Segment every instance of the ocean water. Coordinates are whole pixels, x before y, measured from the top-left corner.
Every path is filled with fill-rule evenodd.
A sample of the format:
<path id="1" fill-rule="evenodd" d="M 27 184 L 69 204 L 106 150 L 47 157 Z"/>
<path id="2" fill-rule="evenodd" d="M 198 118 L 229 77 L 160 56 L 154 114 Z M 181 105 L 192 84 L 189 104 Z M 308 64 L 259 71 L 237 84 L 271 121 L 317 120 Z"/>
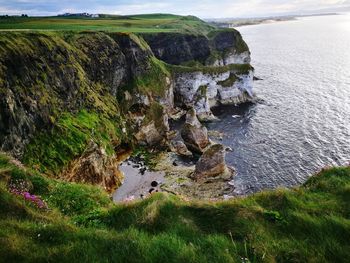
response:
<path id="1" fill-rule="evenodd" d="M 243 105 L 239 107 L 225 107 L 216 109 L 215 114 L 223 121 L 209 124 L 210 129 L 222 131 L 225 135 L 222 142 L 235 150 L 227 153 L 227 163 L 235 167 L 238 172 L 234 180 L 237 194 L 244 194 L 277 187 L 290 187 L 301 184 L 312 174 L 327 166 L 348 164 L 350 159 L 350 15 L 338 15 L 336 16 L 312 17 L 291 21 L 242 27 L 238 28 L 251 49 L 252 63 L 255 68 L 255 75 L 263 80 L 255 82 L 254 90 L 262 102 L 254 105 Z"/>

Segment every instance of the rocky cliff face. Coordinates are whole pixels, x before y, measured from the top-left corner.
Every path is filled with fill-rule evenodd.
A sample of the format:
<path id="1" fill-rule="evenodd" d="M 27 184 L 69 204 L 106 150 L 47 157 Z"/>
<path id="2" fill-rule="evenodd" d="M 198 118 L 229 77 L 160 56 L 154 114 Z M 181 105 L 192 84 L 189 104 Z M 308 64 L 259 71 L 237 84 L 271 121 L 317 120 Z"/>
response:
<path id="1" fill-rule="evenodd" d="M 221 104 L 238 104 L 254 100 L 253 87 L 253 69 L 248 65 L 237 66 L 235 65 L 230 67 L 223 67 L 220 72 L 213 70 L 202 71 L 198 70 L 191 72 L 177 72 L 174 74 L 175 100 L 179 107 L 189 108 L 194 107 L 200 120 L 206 121 L 216 119 L 211 112 L 211 107 Z"/>
<path id="2" fill-rule="evenodd" d="M 177 65 L 196 62 L 209 66 L 218 66 L 232 64 L 239 64 L 250 63 L 250 54 L 249 49 L 239 32 L 233 29 L 228 30 L 218 30 L 207 36 L 173 33 L 166 33 L 154 34 L 150 33 L 142 35 L 151 48 L 155 56 L 167 63 Z"/>
<path id="3" fill-rule="evenodd" d="M 143 144 L 147 146 L 157 146 L 166 145 L 169 131 L 168 115 L 173 113 L 176 107 L 183 109 L 194 107 L 200 119 L 205 120 L 213 118 L 209 107 L 219 104 L 234 104 L 250 100 L 252 96 L 252 68 L 249 64 L 250 58 L 249 50 L 238 32 L 234 30 L 220 30 L 209 36 L 178 34 L 153 34 L 143 35 L 144 39 L 133 34 L 111 33 L 45 33 L 7 32 L 0 35 L 0 149 L 9 152 L 31 166 L 46 172 L 57 174 L 65 170 L 70 180 L 85 181 L 100 184 L 109 189 L 120 182 L 115 173 L 111 174 L 100 168 L 105 164 L 115 168 L 113 160 L 116 149 L 122 144 Z M 82 174 L 90 174 L 84 180 Z M 88 147 L 91 143 L 97 147 Z M 167 63 L 184 65 L 175 66 Z"/>
<path id="4" fill-rule="evenodd" d="M 204 121 L 216 119 L 209 108 L 222 104 L 237 104 L 254 100 L 254 95 L 252 90 L 253 82 L 253 69 L 250 65 L 250 51 L 239 32 L 233 29 L 231 30 L 218 30 L 207 36 L 186 35 L 174 33 L 150 34 L 143 34 L 143 36 L 150 46 L 156 57 L 170 64 L 179 65 L 173 67 L 173 81 L 175 102 L 178 107 L 187 109 L 194 107 L 197 112 L 199 118 Z"/>

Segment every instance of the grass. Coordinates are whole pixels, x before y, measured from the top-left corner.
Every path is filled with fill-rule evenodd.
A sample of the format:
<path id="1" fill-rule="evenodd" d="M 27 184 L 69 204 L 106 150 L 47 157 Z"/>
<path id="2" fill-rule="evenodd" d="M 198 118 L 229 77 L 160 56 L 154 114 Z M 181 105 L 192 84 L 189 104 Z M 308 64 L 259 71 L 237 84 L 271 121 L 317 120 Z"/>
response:
<path id="1" fill-rule="evenodd" d="M 169 88 L 170 83 L 169 83 L 171 75 L 166 63 L 163 62 L 152 56 L 144 63 L 148 63 L 148 68 L 147 72 L 134 76 L 127 84 L 123 86 L 118 89 L 117 99 L 121 106 L 121 109 L 125 112 L 129 111 L 131 106 L 135 105 L 135 101 L 131 100 L 132 101 L 125 100 L 125 91 L 136 96 L 134 97 L 139 97 L 141 94 L 145 96 L 157 99 L 166 97 L 166 92 Z"/>
<path id="2" fill-rule="evenodd" d="M 219 202 L 199 201 L 186 201 L 180 197 L 163 193 L 155 194 L 145 200 L 124 204 L 113 204 L 98 188 L 68 183 L 48 178 L 32 171 L 19 168 L 9 162 L 9 158 L 1 153 L 0 158 L 0 255 L 3 262 L 188 262 L 348 262 L 350 258 L 350 173 L 350 167 L 343 167 L 326 169 L 311 178 L 301 187 L 289 190 L 281 189 L 259 193 L 248 197 Z M 8 181 L 20 177 L 30 181 L 34 186 L 32 193 L 41 195 L 48 202 L 50 210 L 42 211 L 30 206 L 21 199 L 9 193 L 6 186 Z"/>
<path id="3" fill-rule="evenodd" d="M 150 62 L 150 70 L 145 74 L 141 76 L 136 77 L 134 81 L 133 86 L 138 88 L 138 90 L 145 94 L 149 93 L 153 93 L 153 95 L 157 96 L 164 97 L 168 85 L 166 82 L 166 78 L 171 76 L 165 65 L 165 63 L 159 60 L 154 57 L 151 57 Z"/>
<path id="4" fill-rule="evenodd" d="M 230 77 L 225 80 L 221 81 L 220 81 L 217 83 L 223 87 L 230 87 L 234 84 L 238 77 L 233 73 L 231 72 L 229 76 Z"/>
<path id="5" fill-rule="evenodd" d="M 28 30 L 71 31 L 98 31 L 121 32 L 147 33 L 148 32 L 174 32 L 202 34 L 208 33 L 215 28 L 209 25 L 196 17 L 190 16 L 181 16 L 166 14 L 150 14 L 146 15 L 124 16 L 109 16 L 107 15 L 100 18 L 62 17 L 36 17 L 24 18 L 4 17 L 0 19 L 0 30 Z"/>
<path id="6" fill-rule="evenodd" d="M 192 66 L 176 65 L 167 65 L 169 69 L 169 71 L 173 73 L 173 74 L 180 73 L 202 72 L 206 74 L 218 74 L 230 71 L 234 72 L 236 74 L 247 74 L 250 70 L 254 70 L 254 68 L 249 64 L 228 64 L 230 65 L 220 66 L 203 66 L 197 65 Z"/>
<path id="7" fill-rule="evenodd" d="M 96 113 L 83 110 L 75 114 L 67 113 L 63 113 L 60 118 L 56 122 L 54 128 L 49 131 L 43 132 L 36 136 L 26 148 L 23 159 L 26 164 L 37 169 L 42 172 L 50 172 L 57 173 L 69 163 L 73 159 L 81 155 L 85 149 L 89 141 L 93 141 L 106 149 L 108 153 L 113 154 L 115 146 L 121 143 L 122 138 L 123 139 L 121 119 L 112 119 Z"/>

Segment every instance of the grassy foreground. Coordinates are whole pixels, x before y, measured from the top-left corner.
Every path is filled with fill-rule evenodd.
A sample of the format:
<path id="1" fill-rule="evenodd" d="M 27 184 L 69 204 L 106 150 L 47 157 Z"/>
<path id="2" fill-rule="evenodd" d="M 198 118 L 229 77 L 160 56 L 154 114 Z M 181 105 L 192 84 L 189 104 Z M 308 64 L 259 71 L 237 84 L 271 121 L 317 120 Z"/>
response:
<path id="1" fill-rule="evenodd" d="M 248 197 L 222 202 L 187 201 L 182 198 L 168 194 L 156 194 L 146 200 L 124 204 L 113 204 L 101 190 L 95 187 L 64 182 L 48 178 L 35 172 L 20 167 L 1 153 L 0 163 L 0 262 L 239 262 L 350 262 L 350 167 L 335 168 L 327 169 L 312 177 L 301 187 L 290 190 L 283 189 L 256 194 Z M 47 203 L 49 209 L 36 208 L 33 204 L 9 192 L 8 186 L 19 181 L 26 182 L 31 193 L 38 195 Z"/>

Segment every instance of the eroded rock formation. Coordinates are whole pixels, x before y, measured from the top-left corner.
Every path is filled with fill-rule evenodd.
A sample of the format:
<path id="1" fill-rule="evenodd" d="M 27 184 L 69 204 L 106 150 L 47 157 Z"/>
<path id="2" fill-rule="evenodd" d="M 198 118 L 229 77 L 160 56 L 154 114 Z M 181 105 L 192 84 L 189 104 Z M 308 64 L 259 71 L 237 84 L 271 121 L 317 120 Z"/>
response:
<path id="1" fill-rule="evenodd" d="M 123 174 L 119 170 L 118 166 L 119 164 L 116 155 L 107 155 L 106 150 L 102 147 L 91 141 L 87 148 L 81 156 L 75 160 L 70 163 L 66 170 L 62 173 L 61 177 L 67 181 L 87 183 L 98 185 L 100 185 L 108 192 L 112 192 L 114 189 L 122 184 Z"/>
<path id="2" fill-rule="evenodd" d="M 173 143 L 172 141 L 171 147 L 172 151 L 176 153 L 180 156 L 185 157 L 192 157 L 193 154 L 190 152 L 184 142 L 180 141 L 174 141 Z"/>
<path id="3" fill-rule="evenodd" d="M 193 108 L 187 112 L 186 117 L 186 122 L 185 122 L 181 131 L 181 136 L 188 149 L 194 152 L 199 153 L 203 153 L 204 149 L 209 145 L 210 141 L 209 141 L 207 129 L 200 123 L 196 115 L 196 112 Z"/>
<path id="4" fill-rule="evenodd" d="M 197 163 L 196 162 L 195 171 L 192 177 L 197 181 L 204 180 L 210 178 L 215 178 L 220 177 L 220 179 L 229 179 L 232 175 L 232 173 L 227 166 L 225 162 L 225 149 L 223 145 L 219 144 L 214 144 L 209 147 L 202 155 Z"/>

